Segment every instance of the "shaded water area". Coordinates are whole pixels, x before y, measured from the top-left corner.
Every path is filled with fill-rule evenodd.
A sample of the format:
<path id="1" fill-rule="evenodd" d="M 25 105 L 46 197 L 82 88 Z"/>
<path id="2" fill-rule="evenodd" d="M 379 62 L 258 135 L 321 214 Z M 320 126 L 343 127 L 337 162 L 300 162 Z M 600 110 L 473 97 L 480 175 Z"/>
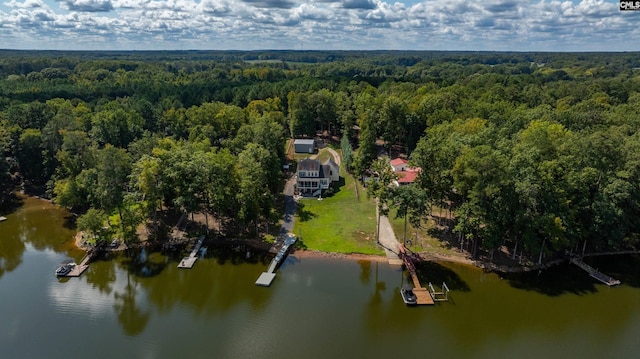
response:
<path id="1" fill-rule="evenodd" d="M 421 280 L 439 286 L 444 280 L 451 289 L 451 301 L 431 307 L 406 307 L 401 300 L 398 288 L 410 281 L 407 273 L 386 263 L 291 256 L 284 262 L 271 288 L 258 287 L 253 283 L 268 265 L 270 256 L 238 250 L 223 251 L 210 248 L 205 259 L 198 260 L 191 271 L 176 268 L 180 255 L 173 258 L 153 252 L 99 258 L 81 278 L 57 279 L 54 275 L 55 266 L 66 258 L 80 259 L 84 253 L 73 248 L 73 230 L 64 226 L 70 214 L 43 201 L 26 198 L 24 205 L 0 225 L 0 358 L 11 358 L 339 358 L 350 357 L 397 358 L 403 356 L 466 358 L 536 358 L 543 357 L 622 358 L 635 357 L 640 350 L 640 257 L 590 258 L 590 264 L 624 281 L 622 286 L 611 288 L 598 284 L 580 270 L 568 265 L 540 273 L 503 276 L 460 265 L 427 263 L 418 267 Z"/>

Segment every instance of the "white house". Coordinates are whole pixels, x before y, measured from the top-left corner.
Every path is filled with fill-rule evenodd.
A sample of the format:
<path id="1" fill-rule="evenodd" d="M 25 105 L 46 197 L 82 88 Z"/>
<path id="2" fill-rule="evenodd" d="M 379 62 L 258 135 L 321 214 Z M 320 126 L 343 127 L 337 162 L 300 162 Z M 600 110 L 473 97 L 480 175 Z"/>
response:
<path id="1" fill-rule="evenodd" d="M 397 158 L 390 161 L 390 164 L 394 172 L 401 172 L 405 171 L 408 166 L 408 161 L 404 159 L 400 158 Z"/>
<path id="2" fill-rule="evenodd" d="M 297 178 L 296 186 L 298 191 L 303 194 L 309 194 L 313 196 L 321 195 L 322 190 L 328 189 L 331 183 L 334 182 L 339 181 L 339 166 L 331 159 L 329 159 L 322 164 L 319 160 L 307 158 L 298 162 L 297 170 L 296 174 Z"/>

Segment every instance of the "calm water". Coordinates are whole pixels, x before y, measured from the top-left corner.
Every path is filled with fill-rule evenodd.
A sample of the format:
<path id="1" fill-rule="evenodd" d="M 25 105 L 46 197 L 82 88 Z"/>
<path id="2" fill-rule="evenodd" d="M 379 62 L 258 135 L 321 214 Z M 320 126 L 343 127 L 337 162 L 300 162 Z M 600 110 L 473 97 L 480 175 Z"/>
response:
<path id="1" fill-rule="evenodd" d="M 191 270 L 177 270 L 177 259 L 154 253 L 129 257 L 105 258 L 93 263 L 83 277 L 59 280 L 52 274 L 56 265 L 68 257 L 79 260 L 84 253 L 73 249 L 70 239 L 74 232 L 64 226 L 67 213 L 37 199 L 27 199 L 24 206 L 0 226 L 0 358 L 343 358 L 347 357 L 398 358 L 404 356 L 463 358 L 538 358 L 542 357 L 627 358 L 640 356 L 640 282 L 635 276 L 640 273 L 640 259 L 631 257 L 591 263 L 623 280 L 624 285 L 614 288 L 597 285 L 581 272 L 570 267 L 559 268 L 555 271 L 503 278 L 464 266 L 428 264 L 421 268 L 422 277 L 438 284 L 445 280 L 452 290 L 452 301 L 431 307 L 407 308 L 401 301 L 398 288 L 409 280 L 404 273 L 383 263 L 288 257 L 271 288 L 256 287 L 254 282 L 267 265 L 268 258 L 246 258 L 246 252 L 211 253 Z"/>

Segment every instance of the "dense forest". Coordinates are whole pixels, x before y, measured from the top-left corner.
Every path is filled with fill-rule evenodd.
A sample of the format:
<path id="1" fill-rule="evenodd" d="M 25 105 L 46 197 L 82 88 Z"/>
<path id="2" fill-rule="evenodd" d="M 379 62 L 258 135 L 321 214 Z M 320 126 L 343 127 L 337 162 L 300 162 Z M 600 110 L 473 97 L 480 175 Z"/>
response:
<path id="1" fill-rule="evenodd" d="M 137 225 L 147 222 L 159 236 L 159 213 L 171 209 L 185 213 L 202 213 L 217 219 L 230 234 L 254 234 L 258 227 L 278 217 L 274 200 L 282 188 L 286 138 L 321 135 L 347 139 L 354 149 L 352 170 L 357 174 L 366 171 L 378 156 L 380 142 L 388 152 L 407 155 L 412 164 L 422 167 L 418 185 L 431 204 L 455 212 L 452 231 L 478 248 L 491 250 L 503 244 L 531 256 L 569 251 L 611 251 L 634 248 L 640 239 L 640 53 L 561 53 L 278 51 L 246 52 L 239 51 L 123 52 L 46 52 L 0 51 L 0 152 L 0 203 L 6 202 L 17 185 L 49 195 L 56 202 L 83 214 L 78 223 L 87 229 L 100 228 L 110 214 L 116 214 L 125 238 L 134 238 Z"/>

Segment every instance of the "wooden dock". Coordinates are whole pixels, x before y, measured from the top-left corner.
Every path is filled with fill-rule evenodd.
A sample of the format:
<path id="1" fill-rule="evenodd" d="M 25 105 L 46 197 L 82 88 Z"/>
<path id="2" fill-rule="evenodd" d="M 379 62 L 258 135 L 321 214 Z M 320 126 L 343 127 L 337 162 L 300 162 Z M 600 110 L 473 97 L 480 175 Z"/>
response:
<path id="1" fill-rule="evenodd" d="M 297 239 L 296 237 L 288 233 L 285 239 L 284 244 L 280 250 L 276 255 L 271 262 L 267 272 L 263 272 L 254 284 L 261 286 L 269 286 L 275 278 L 276 273 L 275 272 L 277 267 L 287 254 L 289 247 L 295 243 Z"/>
<path id="2" fill-rule="evenodd" d="M 615 279 L 605 274 L 600 272 L 594 268 L 585 263 L 577 257 L 570 258 L 570 262 L 574 264 L 582 269 L 588 273 L 592 277 L 605 284 L 609 286 L 615 286 L 621 284 L 620 280 Z"/>
<path id="3" fill-rule="evenodd" d="M 89 267 L 89 262 L 97 256 L 99 252 L 103 250 L 105 245 L 104 243 L 100 243 L 99 245 L 95 247 L 88 250 L 88 251 L 79 264 L 76 264 L 70 272 L 65 275 L 60 277 L 78 277 L 86 271 Z"/>
<path id="4" fill-rule="evenodd" d="M 416 305 L 434 305 L 435 303 L 434 299 L 428 289 L 422 286 L 417 275 L 416 269 L 410 256 L 406 252 L 404 247 L 401 243 L 398 247 L 399 251 L 399 256 L 403 261 L 408 271 L 410 272 L 414 286 L 413 291 L 417 298 Z"/>
<path id="5" fill-rule="evenodd" d="M 188 257 L 184 257 L 180 262 L 177 267 L 180 268 L 187 269 L 191 269 L 194 265 L 198 257 L 198 253 L 200 250 L 203 244 L 205 237 L 203 234 L 198 240 L 194 248 Z"/>
<path id="6" fill-rule="evenodd" d="M 89 265 L 87 264 L 77 264 L 70 272 L 65 275 L 65 277 L 78 277 L 83 273 L 89 268 Z"/>

